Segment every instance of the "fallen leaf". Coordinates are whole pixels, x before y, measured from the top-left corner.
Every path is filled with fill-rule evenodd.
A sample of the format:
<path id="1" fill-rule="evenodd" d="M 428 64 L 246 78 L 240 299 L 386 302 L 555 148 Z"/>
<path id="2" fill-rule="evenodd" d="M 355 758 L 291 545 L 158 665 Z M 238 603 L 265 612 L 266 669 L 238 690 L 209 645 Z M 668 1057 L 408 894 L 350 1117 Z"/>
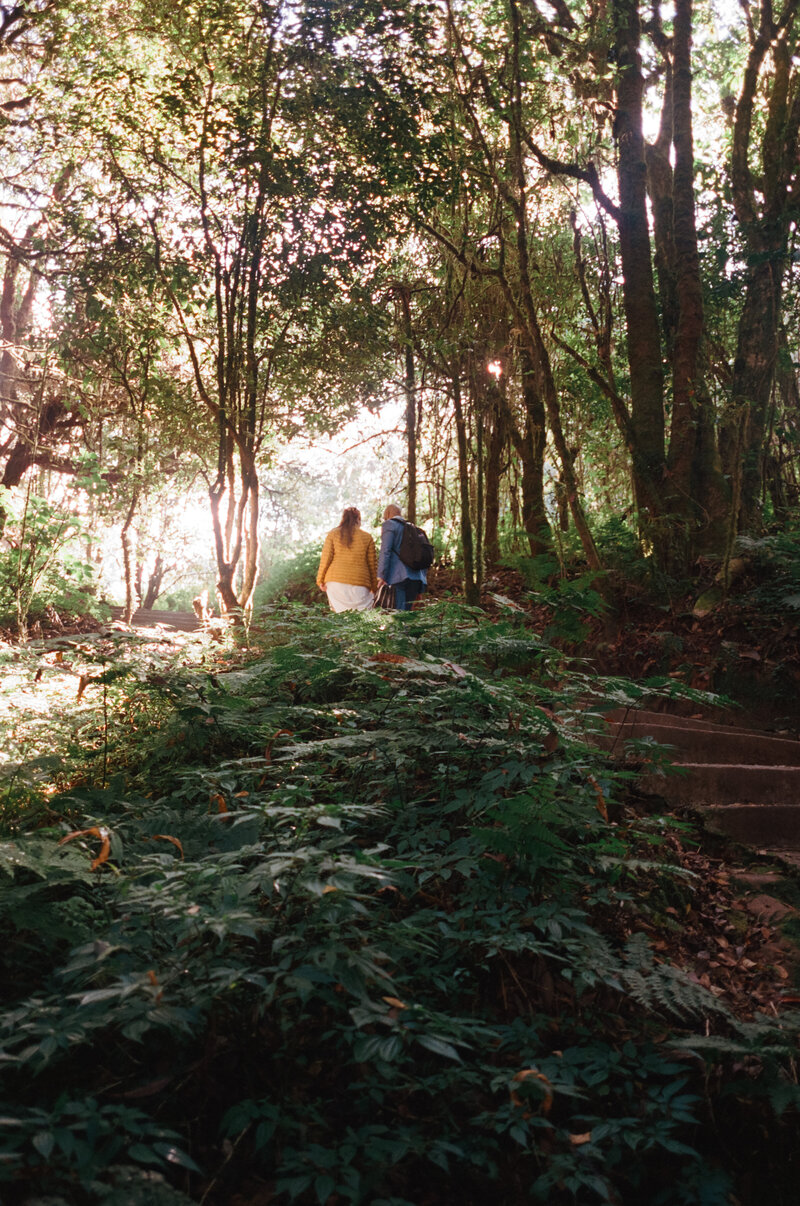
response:
<path id="1" fill-rule="evenodd" d="M 158 835 L 152 835 L 154 840 L 164 840 L 174 844 L 180 853 L 181 859 L 184 859 L 184 852 L 182 844 L 179 839 L 169 835 L 156 834 Z"/>
<path id="2" fill-rule="evenodd" d="M 76 831 L 67 835 L 59 841 L 58 845 L 60 846 L 77 838 L 85 836 L 95 836 L 100 838 L 101 842 L 101 847 L 99 853 L 91 862 L 91 869 L 94 870 L 100 865 L 108 860 L 110 849 L 110 831 L 104 827 L 92 827 L 84 830 Z"/>
<path id="3" fill-rule="evenodd" d="M 266 747 L 265 754 L 265 760 L 269 766 L 272 761 L 272 756 L 271 752 L 274 741 L 279 737 L 283 735 L 289 736 L 293 736 L 292 732 L 284 729 L 280 729 L 273 734 Z"/>
<path id="4" fill-rule="evenodd" d="M 597 810 L 605 822 L 609 823 L 609 817 L 605 798 L 602 790 L 596 779 L 591 775 L 587 775 L 588 780 L 595 792 L 597 800 L 596 806 Z"/>
<path id="5" fill-rule="evenodd" d="M 533 1078 L 543 1083 L 545 1087 L 545 1095 L 539 1108 L 540 1113 L 548 1114 L 552 1106 L 554 1094 L 551 1083 L 545 1075 L 534 1068 L 520 1070 L 513 1076 L 513 1081 L 520 1084 L 529 1078 Z M 510 1094 L 512 1103 L 518 1107 L 522 1107 L 524 1103 L 515 1091 L 511 1089 Z"/>
<path id="6" fill-rule="evenodd" d="M 558 733 L 554 730 L 547 734 L 543 741 L 543 746 L 546 753 L 551 754 L 558 748 L 560 741 Z"/>
<path id="7" fill-rule="evenodd" d="M 146 974 L 147 978 L 151 985 L 158 988 L 155 998 L 156 1003 L 160 1003 L 163 997 L 163 991 L 160 986 L 155 972 L 151 969 Z"/>

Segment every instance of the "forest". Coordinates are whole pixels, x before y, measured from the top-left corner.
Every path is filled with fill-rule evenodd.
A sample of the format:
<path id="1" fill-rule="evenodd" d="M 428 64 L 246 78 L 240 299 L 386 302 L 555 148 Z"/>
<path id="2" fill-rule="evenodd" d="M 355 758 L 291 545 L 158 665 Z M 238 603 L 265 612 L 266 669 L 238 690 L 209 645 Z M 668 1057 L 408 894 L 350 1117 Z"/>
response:
<path id="1" fill-rule="evenodd" d="M 800 0 L 22 0 L 0 6 L 0 961 L 0 1202 L 5 1206 L 480 1206 L 493 1202 L 589 1206 L 798 1206 L 800 1146 L 800 840 L 743 839 L 710 824 L 692 771 L 630 715 L 697 721 L 723 742 L 765 734 L 790 763 L 800 730 L 800 276 Z M 412 610 L 333 614 L 314 582 L 323 536 L 353 504 L 376 539 L 387 502 L 426 530 L 437 550 L 425 593 Z"/>

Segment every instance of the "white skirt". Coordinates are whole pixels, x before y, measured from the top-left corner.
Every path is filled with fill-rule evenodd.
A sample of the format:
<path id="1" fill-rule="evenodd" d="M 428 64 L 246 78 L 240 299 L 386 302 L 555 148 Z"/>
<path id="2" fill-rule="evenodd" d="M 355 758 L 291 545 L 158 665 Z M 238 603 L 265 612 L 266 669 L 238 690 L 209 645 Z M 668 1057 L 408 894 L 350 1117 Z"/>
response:
<path id="1" fill-rule="evenodd" d="M 330 607 L 336 612 L 348 610 L 367 610 L 374 607 L 374 595 L 367 587 L 363 586 L 344 584 L 330 581 L 325 584 Z"/>

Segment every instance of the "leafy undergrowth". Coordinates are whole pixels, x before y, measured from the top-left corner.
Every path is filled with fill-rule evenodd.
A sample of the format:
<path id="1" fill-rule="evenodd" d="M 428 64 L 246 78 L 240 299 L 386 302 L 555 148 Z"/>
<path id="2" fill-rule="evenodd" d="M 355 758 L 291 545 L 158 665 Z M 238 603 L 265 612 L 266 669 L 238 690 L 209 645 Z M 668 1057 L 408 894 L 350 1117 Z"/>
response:
<path id="1" fill-rule="evenodd" d="M 588 739 L 605 706 L 636 701 L 643 689 L 566 669 L 562 657 L 512 619 L 491 623 L 457 604 L 437 604 L 411 614 L 353 616 L 287 608 L 268 615 L 261 649 L 235 668 L 162 666 L 115 678 L 115 715 L 137 718 L 70 788 L 10 814 L 0 852 L 4 944 L 0 985 L 0 1173 L 3 1203 L 126 1203 L 297 1203 L 441 1206 L 493 1201 L 662 1206 L 761 1202 L 766 1176 L 774 1206 L 796 1202 L 797 1090 L 794 1061 L 800 1016 L 770 987 L 768 1013 L 757 1012 L 742 986 L 734 993 L 715 946 L 699 975 L 688 947 L 709 888 L 687 829 L 628 804 L 626 771 L 610 769 Z"/>
<path id="2" fill-rule="evenodd" d="M 669 675 L 688 685 L 734 699 L 745 706 L 749 722 L 800 735 L 797 689 L 800 678 L 800 594 L 796 588 L 800 574 L 793 559 L 788 568 L 752 561 L 725 596 L 713 582 L 718 566 L 707 566 L 706 578 L 694 583 L 672 584 L 672 589 L 636 586 L 623 576 L 612 573 L 554 580 L 533 590 L 518 571 L 500 567 L 485 581 L 482 603 L 491 613 L 507 614 L 510 608 L 519 607 L 533 626 L 561 649 L 587 657 L 601 674 L 626 676 L 635 680 L 654 675 Z M 459 591 L 459 580 L 454 574 L 436 570 L 432 577 L 433 592 Z M 696 608 L 697 600 L 708 595 L 704 585 L 720 594 L 713 606 Z M 727 712 L 716 719 L 736 724 L 738 714 Z"/>

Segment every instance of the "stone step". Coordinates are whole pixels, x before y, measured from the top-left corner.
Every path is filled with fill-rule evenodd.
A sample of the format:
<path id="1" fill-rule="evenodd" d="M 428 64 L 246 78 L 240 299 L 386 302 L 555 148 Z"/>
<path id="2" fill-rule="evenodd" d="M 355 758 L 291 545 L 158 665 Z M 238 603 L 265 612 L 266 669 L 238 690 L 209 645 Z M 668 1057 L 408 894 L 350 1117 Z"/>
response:
<path id="1" fill-rule="evenodd" d="M 601 737 L 602 747 L 614 752 L 625 740 L 648 738 L 675 751 L 675 759 L 682 764 L 724 763 L 766 766 L 800 766 L 800 742 L 753 731 L 706 725 L 677 725 L 663 717 L 660 723 L 643 724 L 636 718 L 619 722 L 609 722 L 609 735 Z"/>
<path id="2" fill-rule="evenodd" d="M 731 804 L 704 807 L 697 810 L 706 828 L 711 831 L 746 845 L 800 857 L 800 806 L 787 804 Z"/>
<path id="3" fill-rule="evenodd" d="M 161 626 L 167 629 L 174 629 L 187 632 L 194 632 L 199 630 L 200 626 L 197 616 L 192 612 L 176 612 L 138 609 L 134 614 L 131 621 L 131 627 L 150 627 Z M 112 618 L 117 621 L 121 620 L 124 610 L 120 607 L 111 607 Z"/>
<path id="4" fill-rule="evenodd" d="M 650 738 L 663 748 L 665 759 L 664 773 L 649 770 L 638 779 L 642 789 L 664 798 L 669 805 L 689 809 L 701 816 L 706 828 L 752 847 L 782 852 L 787 859 L 800 858 L 800 742 L 748 728 L 720 724 L 700 718 L 679 717 L 659 712 L 619 708 L 606 714 L 607 731 L 597 739 L 604 749 L 621 754 L 628 739 Z"/>
<path id="5" fill-rule="evenodd" d="M 667 725 L 677 728 L 727 733 L 731 732 L 746 734 L 765 735 L 763 730 L 749 727 L 723 723 L 709 720 L 701 716 L 688 717 L 665 712 L 660 712 L 644 709 L 619 707 L 603 713 L 606 722 L 613 725 L 623 723 L 646 730 L 653 725 Z"/>
<path id="6" fill-rule="evenodd" d="M 800 767 L 789 765 L 778 766 L 729 763 L 684 763 L 674 762 L 675 773 L 645 774 L 639 781 L 643 789 L 662 796 L 671 804 L 697 806 L 746 804 L 759 805 L 777 804 L 800 808 Z"/>

